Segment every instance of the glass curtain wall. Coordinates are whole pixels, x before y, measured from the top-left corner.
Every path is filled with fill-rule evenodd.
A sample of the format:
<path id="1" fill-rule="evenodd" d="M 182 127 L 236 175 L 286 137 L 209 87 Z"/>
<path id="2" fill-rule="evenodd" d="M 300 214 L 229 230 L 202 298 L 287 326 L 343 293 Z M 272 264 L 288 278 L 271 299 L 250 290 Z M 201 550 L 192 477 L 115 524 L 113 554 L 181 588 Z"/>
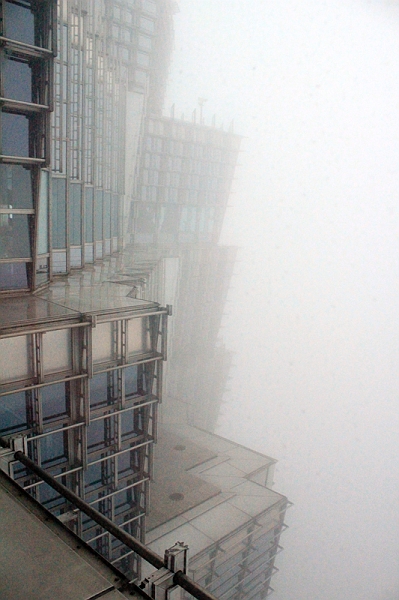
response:
<path id="1" fill-rule="evenodd" d="M 45 169 L 49 166 L 50 154 L 49 118 L 53 105 L 53 59 L 56 52 L 54 30 L 56 0 L 25 0 L 18 2 L 11 0 L 0 0 L 0 33 L 2 40 L 0 51 L 0 186 L 2 190 L 0 200 L 0 292 L 34 289 L 49 281 L 48 196 L 48 173 Z"/>

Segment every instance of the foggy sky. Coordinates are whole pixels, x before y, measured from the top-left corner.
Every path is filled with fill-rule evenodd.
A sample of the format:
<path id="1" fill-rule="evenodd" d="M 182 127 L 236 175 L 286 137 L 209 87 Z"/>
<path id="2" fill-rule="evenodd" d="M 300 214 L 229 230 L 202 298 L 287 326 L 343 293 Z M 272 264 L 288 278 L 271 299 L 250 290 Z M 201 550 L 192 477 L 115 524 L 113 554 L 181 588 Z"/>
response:
<path id="1" fill-rule="evenodd" d="M 281 538 L 285 551 L 277 557 L 280 572 L 273 580 L 276 600 L 397 600 L 399 596 L 399 312 L 398 308 L 399 288 L 399 1 L 287 0 L 180 0 L 180 13 L 175 16 L 176 40 L 167 103 L 176 102 L 176 115 L 190 115 L 199 97 L 208 98 L 203 111 L 209 124 L 213 112 L 227 125 L 234 118 L 236 132 L 245 135 L 222 242 L 241 245 L 222 332 L 224 341 L 235 351 L 234 364 L 220 419 L 218 433 L 279 459 L 274 488 L 296 504 L 286 515 L 290 528 Z"/>

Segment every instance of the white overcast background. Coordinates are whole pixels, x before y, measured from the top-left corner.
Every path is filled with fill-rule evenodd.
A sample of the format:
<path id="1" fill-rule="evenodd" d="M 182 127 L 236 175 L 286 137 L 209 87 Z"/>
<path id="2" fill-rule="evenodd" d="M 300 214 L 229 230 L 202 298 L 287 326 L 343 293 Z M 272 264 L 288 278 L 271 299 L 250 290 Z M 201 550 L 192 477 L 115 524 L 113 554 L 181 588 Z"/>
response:
<path id="1" fill-rule="evenodd" d="M 234 355 L 234 364 L 216 432 L 278 459 L 274 486 L 295 504 L 286 515 L 290 527 L 280 540 L 285 549 L 276 562 L 281 572 L 273 578 L 276 600 L 399 600 L 399 0 L 179 0 L 180 11 L 175 17 L 175 47 L 166 106 L 176 103 L 176 116 L 191 114 L 200 96 L 207 99 L 203 114 L 209 124 L 214 112 L 226 128 L 233 119 L 236 132 L 245 135 L 221 242 L 241 246 L 221 334 Z"/>

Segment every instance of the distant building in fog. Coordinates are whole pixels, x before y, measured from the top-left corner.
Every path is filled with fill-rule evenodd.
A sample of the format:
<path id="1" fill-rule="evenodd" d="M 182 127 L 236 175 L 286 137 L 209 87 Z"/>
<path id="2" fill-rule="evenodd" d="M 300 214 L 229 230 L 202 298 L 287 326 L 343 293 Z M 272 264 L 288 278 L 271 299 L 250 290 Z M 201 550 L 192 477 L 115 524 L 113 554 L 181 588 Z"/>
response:
<path id="1" fill-rule="evenodd" d="M 239 600 L 264 599 L 271 593 L 270 580 L 275 570 L 274 561 L 281 548 L 279 544 L 280 535 L 284 528 L 284 517 L 288 502 L 286 498 L 270 489 L 273 482 L 274 460 L 218 436 L 190 427 L 173 425 L 170 429 L 162 426 L 155 452 L 154 480 L 151 487 L 151 502 L 149 515 L 147 519 L 147 542 L 150 548 L 158 552 L 176 539 L 184 539 L 190 548 L 189 559 L 189 575 L 218 598 Z"/>

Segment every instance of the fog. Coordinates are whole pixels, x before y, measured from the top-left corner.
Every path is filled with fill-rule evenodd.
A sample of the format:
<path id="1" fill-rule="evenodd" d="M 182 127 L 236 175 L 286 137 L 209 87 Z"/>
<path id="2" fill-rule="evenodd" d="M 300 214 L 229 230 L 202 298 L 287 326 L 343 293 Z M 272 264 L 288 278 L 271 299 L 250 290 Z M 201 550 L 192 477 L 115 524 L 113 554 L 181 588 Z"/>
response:
<path id="1" fill-rule="evenodd" d="M 241 246 L 220 336 L 234 353 L 234 364 L 216 432 L 278 459 L 274 487 L 295 503 L 286 516 L 290 527 L 280 540 L 285 549 L 276 563 L 281 573 L 272 579 L 276 600 L 361 600 L 396 600 L 399 596 L 399 463 L 396 457 L 399 439 L 398 395 L 399 323 L 397 304 L 399 281 L 399 121 L 399 1 L 245 0 L 179 0 L 180 11 L 175 17 L 175 46 L 167 103 L 176 103 L 176 114 L 191 115 L 199 97 L 206 98 L 204 117 L 208 123 L 216 112 L 216 124 L 235 122 L 235 132 L 245 135 L 221 242 Z"/>

